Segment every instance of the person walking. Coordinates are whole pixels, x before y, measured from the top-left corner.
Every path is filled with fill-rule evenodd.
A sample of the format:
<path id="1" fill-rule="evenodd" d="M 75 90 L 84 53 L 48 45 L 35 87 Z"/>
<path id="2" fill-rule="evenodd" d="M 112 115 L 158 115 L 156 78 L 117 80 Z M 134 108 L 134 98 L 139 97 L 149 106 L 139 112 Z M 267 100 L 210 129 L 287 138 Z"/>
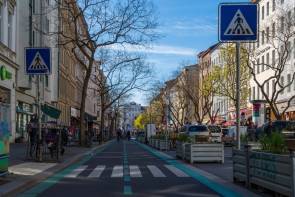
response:
<path id="1" fill-rule="evenodd" d="M 117 142 L 119 142 L 122 134 L 122 132 L 121 128 L 118 128 L 117 131 Z"/>

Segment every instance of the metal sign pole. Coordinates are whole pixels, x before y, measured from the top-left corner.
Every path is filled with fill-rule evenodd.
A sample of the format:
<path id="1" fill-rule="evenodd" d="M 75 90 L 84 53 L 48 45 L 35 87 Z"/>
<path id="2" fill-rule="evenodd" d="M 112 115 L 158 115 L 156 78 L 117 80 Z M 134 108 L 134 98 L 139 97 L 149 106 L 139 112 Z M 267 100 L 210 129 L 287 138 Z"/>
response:
<path id="1" fill-rule="evenodd" d="M 237 144 L 237 148 L 240 149 L 240 42 L 236 42 L 236 128 Z"/>
<path id="2" fill-rule="evenodd" d="M 42 136 L 41 119 L 41 109 L 40 92 L 40 75 L 38 75 L 37 78 L 38 82 L 37 83 L 38 94 L 37 97 L 38 113 L 38 141 L 39 147 L 38 152 L 39 150 L 38 156 L 38 160 L 41 161 L 42 161 Z"/>

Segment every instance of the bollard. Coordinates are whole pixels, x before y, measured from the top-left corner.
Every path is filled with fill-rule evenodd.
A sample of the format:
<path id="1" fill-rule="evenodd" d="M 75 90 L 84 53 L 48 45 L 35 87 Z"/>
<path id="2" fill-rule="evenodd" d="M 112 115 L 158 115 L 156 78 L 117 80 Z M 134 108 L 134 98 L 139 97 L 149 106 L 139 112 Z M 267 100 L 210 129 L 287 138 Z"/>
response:
<path id="1" fill-rule="evenodd" d="M 249 188 L 250 188 L 250 163 L 249 152 L 251 149 L 251 145 L 245 144 L 247 145 L 244 145 L 245 152 L 246 156 L 246 187 Z"/>

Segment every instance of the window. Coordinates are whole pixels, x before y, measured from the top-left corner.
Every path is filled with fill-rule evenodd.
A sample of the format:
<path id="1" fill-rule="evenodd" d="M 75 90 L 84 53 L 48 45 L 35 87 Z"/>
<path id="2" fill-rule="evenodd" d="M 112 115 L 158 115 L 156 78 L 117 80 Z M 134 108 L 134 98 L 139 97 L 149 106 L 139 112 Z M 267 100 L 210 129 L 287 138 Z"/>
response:
<path id="1" fill-rule="evenodd" d="M 291 46 L 291 41 L 288 41 L 287 46 L 287 55 L 288 55 L 287 59 L 289 60 L 291 56 L 292 51 Z"/>
<path id="2" fill-rule="evenodd" d="M 269 96 L 269 81 L 267 81 L 266 84 L 266 94 L 268 98 Z"/>
<path id="3" fill-rule="evenodd" d="M 283 88 L 284 86 L 284 77 L 282 76 L 281 75 L 280 84 Z M 282 90 L 280 94 L 283 94 L 284 92 L 284 90 Z M 283 89 L 282 87 L 281 89 Z"/>
<path id="4" fill-rule="evenodd" d="M 273 95 L 276 90 L 275 78 L 274 80 L 273 78 L 272 83 L 272 93 Z"/>
<path id="5" fill-rule="evenodd" d="M 261 69 L 263 73 L 264 70 L 264 54 L 261 58 L 261 64 L 262 62 Z"/>
<path id="6" fill-rule="evenodd" d="M 270 32 L 269 31 L 269 27 L 267 27 L 266 30 L 266 42 L 269 43 L 269 36 Z"/>
<path id="7" fill-rule="evenodd" d="M 259 101 L 260 97 L 260 89 L 257 85 L 257 98 Z"/>
<path id="8" fill-rule="evenodd" d="M 264 19 L 264 6 L 262 6 L 261 10 L 262 9 L 261 11 L 262 15 L 261 13 L 262 19 L 263 21 Z"/>
<path id="9" fill-rule="evenodd" d="M 281 26 L 281 32 L 284 32 L 284 19 L 285 21 L 284 17 L 282 17 L 280 18 Z"/>
<path id="10" fill-rule="evenodd" d="M 275 57 L 276 59 L 275 54 L 275 50 L 272 50 L 272 66 L 275 66 Z"/>
<path id="11" fill-rule="evenodd" d="M 273 0 L 272 5 L 272 11 L 275 11 L 276 7 L 276 0 Z"/>
<path id="12" fill-rule="evenodd" d="M 263 45 L 265 41 L 265 31 L 263 29 L 262 34 L 262 43 L 261 44 Z"/>
<path id="13" fill-rule="evenodd" d="M 257 74 L 261 73 L 260 72 L 260 60 L 258 58 L 257 63 Z"/>
<path id="14" fill-rule="evenodd" d="M 252 99 L 255 100 L 255 87 L 252 87 Z M 295 86 L 294 85 L 294 87 L 295 87 Z"/>
<path id="15" fill-rule="evenodd" d="M 274 22 L 272 25 L 272 36 L 274 39 L 276 32 L 276 28 L 275 30 L 276 26 Z"/>
<path id="16" fill-rule="evenodd" d="M 284 2 L 284 0 L 281 0 L 281 4 L 285 3 Z"/>
<path id="17" fill-rule="evenodd" d="M 266 70 L 270 69 L 269 68 L 269 62 L 270 64 L 269 59 L 269 53 L 267 53 L 266 56 Z"/>
<path id="18" fill-rule="evenodd" d="M 293 53 L 295 59 L 295 39 L 294 37 L 293 44 Z M 295 16 L 295 13 L 294 14 Z"/>
<path id="19" fill-rule="evenodd" d="M 295 80 L 293 80 L 293 89 L 295 92 Z"/>
<path id="20" fill-rule="evenodd" d="M 3 10 L 3 6 L 0 2 L 0 41 L 2 41 L 2 30 L 3 26 L 2 28 L 3 21 L 2 23 L 3 19 L 3 15 L 2 17 L 3 12 L 2 8 Z"/>
<path id="21" fill-rule="evenodd" d="M 266 7 L 266 15 L 269 16 L 269 2 L 267 2 Z"/>
<path id="22" fill-rule="evenodd" d="M 258 30 L 257 35 L 257 39 L 258 37 L 257 44 L 257 48 L 259 48 L 260 40 L 260 35 L 258 34 L 260 34 Z"/>
<path id="23" fill-rule="evenodd" d="M 290 85 L 291 79 L 291 74 L 288 74 L 287 77 L 288 82 L 287 86 L 288 84 L 287 91 L 287 92 L 291 92 L 291 83 Z"/>
<path id="24" fill-rule="evenodd" d="M 11 50 L 12 48 L 12 38 L 13 36 L 12 37 L 13 30 L 12 32 L 13 24 L 13 15 L 14 14 L 10 13 L 8 15 L 8 30 L 7 28 L 8 32 L 8 46 Z"/>
<path id="25" fill-rule="evenodd" d="M 45 85 L 48 89 L 49 85 L 49 79 L 48 75 L 45 75 Z"/>
<path id="26" fill-rule="evenodd" d="M 36 13 L 36 9 L 35 0 L 31 0 L 32 8 L 32 9 L 34 15 Z"/>

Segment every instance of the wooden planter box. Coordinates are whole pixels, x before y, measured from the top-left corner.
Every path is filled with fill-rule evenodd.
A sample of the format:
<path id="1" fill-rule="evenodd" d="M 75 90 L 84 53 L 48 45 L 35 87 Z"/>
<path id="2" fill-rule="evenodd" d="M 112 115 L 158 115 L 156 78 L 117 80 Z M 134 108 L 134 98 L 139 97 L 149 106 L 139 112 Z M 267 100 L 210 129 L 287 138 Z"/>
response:
<path id="1" fill-rule="evenodd" d="M 185 149 L 185 160 L 189 161 L 190 163 L 199 162 L 217 162 L 224 163 L 224 145 L 221 143 L 200 143 L 196 144 L 186 144 L 184 145 Z"/>
<path id="2" fill-rule="evenodd" d="M 282 194 L 286 196 L 295 196 L 293 182 L 294 184 L 295 157 L 291 157 L 288 155 L 281 155 L 261 152 L 249 150 L 245 149 L 246 150 L 233 150 L 233 177 L 235 181 L 245 182 L 247 186 L 255 185 L 260 187 L 265 188 L 279 194 Z"/>
<path id="3" fill-rule="evenodd" d="M 181 142 L 177 141 L 176 141 L 176 157 L 180 158 L 181 159 L 185 159 L 185 144 L 188 144 L 186 143 Z"/>
<path id="4" fill-rule="evenodd" d="M 161 150 L 168 150 L 170 147 L 170 142 L 165 140 L 159 140 L 158 145 L 158 149 Z"/>

